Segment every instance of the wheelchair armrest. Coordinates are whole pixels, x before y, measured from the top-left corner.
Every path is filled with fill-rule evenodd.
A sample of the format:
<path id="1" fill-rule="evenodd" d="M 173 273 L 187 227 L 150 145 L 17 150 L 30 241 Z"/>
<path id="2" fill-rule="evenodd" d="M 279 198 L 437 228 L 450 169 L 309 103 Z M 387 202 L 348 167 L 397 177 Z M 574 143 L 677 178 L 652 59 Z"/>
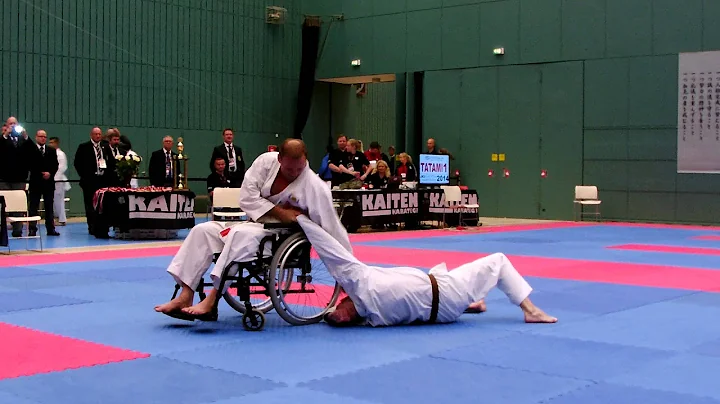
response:
<path id="1" fill-rule="evenodd" d="M 302 231 L 302 227 L 297 223 L 288 224 L 284 223 L 265 223 L 264 226 L 265 229 L 284 229 L 298 231 Z"/>

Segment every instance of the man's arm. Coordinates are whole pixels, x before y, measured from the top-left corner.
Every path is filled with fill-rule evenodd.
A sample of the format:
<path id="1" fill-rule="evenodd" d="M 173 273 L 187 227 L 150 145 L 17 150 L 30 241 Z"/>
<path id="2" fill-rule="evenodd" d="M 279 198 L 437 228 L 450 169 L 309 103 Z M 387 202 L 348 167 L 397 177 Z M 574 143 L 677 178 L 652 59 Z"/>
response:
<path id="1" fill-rule="evenodd" d="M 271 217 L 278 212 L 270 213 L 276 207 L 273 203 L 262 197 L 261 192 L 263 185 L 268 178 L 273 162 L 273 156 L 260 155 L 252 164 L 245 174 L 245 178 L 241 187 L 239 203 L 240 208 L 247 214 L 250 219 L 257 222 L 262 218 L 267 218 L 268 213 Z"/>
<path id="2" fill-rule="evenodd" d="M 308 216 L 311 220 L 319 225 L 341 244 L 347 251 L 352 252 L 352 248 L 347 231 L 341 222 L 337 214 L 333 203 L 332 192 L 322 180 L 315 176 L 309 180 L 307 185 L 311 191 L 307 193 L 311 199 L 308 204 L 309 208 Z"/>

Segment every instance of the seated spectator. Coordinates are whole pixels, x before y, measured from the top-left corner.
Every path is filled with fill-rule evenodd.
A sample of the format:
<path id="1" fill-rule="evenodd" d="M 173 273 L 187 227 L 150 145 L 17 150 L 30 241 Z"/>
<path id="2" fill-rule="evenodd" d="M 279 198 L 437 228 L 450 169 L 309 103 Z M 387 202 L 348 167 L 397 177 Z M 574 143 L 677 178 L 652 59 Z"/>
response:
<path id="1" fill-rule="evenodd" d="M 417 171 L 415 167 L 412 162 L 412 158 L 408 154 L 403 152 L 399 154 L 399 164 L 397 165 L 395 175 L 399 176 L 403 182 L 412 182 L 417 180 Z"/>
<path id="2" fill-rule="evenodd" d="M 208 194 L 211 200 L 213 196 L 213 192 L 215 188 L 227 188 L 231 187 L 231 182 L 229 178 L 225 175 L 225 167 L 226 165 L 224 157 L 220 156 L 215 158 L 214 163 L 214 169 L 216 170 L 207 177 L 207 186 Z"/>
<path id="3" fill-rule="evenodd" d="M 381 160 L 377 162 L 375 170 L 373 170 L 372 174 L 368 176 L 365 182 L 369 185 L 371 189 L 382 189 L 387 188 L 388 183 L 391 173 L 389 168 L 387 162 Z"/>
<path id="4" fill-rule="evenodd" d="M 365 153 L 366 158 L 370 161 L 379 161 L 383 160 L 384 161 L 389 162 L 389 158 L 386 154 L 382 153 L 380 144 L 376 141 L 372 141 L 369 148 Z"/>

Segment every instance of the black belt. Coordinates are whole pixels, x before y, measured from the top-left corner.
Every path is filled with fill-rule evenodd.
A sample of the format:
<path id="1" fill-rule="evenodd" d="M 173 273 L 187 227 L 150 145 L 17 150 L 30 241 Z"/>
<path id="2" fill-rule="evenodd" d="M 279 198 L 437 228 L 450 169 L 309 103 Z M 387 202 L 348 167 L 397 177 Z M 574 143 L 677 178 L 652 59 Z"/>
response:
<path id="1" fill-rule="evenodd" d="M 430 318 L 427 322 L 431 324 L 436 322 L 439 306 L 439 290 L 437 282 L 433 274 L 429 274 L 429 276 L 432 288 L 432 302 Z"/>

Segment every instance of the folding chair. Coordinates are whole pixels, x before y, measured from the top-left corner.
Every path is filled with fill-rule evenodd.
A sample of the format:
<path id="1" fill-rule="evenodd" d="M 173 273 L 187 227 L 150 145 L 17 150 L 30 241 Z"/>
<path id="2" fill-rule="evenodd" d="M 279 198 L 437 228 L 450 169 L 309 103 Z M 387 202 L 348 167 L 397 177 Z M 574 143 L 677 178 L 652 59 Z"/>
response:
<path id="1" fill-rule="evenodd" d="M 450 209 L 457 210 L 459 214 L 458 224 L 457 228 L 462 229 L 464 223 L 462 219 L 462 209 L 479 209 L 479 204 L 462 204 L 462 191 L 460 186 L 440 186 L 443 190 L 445 199 L 445 207 Z M 446 225 L 445 216 L 445 210 L 443 210 L 443 229 Z M 456 204 L 451 204 L 452 201 Z"/>
<path id="2" fill-rule="evenodd" d="M 217 220 L 222 217 L 224 221 L 245 221 L 242 219 L 246 218 L 246 213 L 241 210 L 239 204 L 240 194 L 241 188 L 216 188 L 213 190 L 212 205 L 212 214 L 213 220 Z"/>
<path id="3" fill-rule="evenodd" d="M 598 220 L 600 217 L 600 208 L 601 202 L 598 198 L 598 188 L 595 186 L 575 186 L 575 196 L 573 208 L 574 220 L 577 220 L 578 216 L 582 220 L 583 215 L 594 215 Z M 595 211 L 588 213 L 584 212 L 584 206 L 595 206 Z M 579 207 L 579 216 L 578 211 L 577 207 Z"/>
<path id="4" fill-rule="evenodd" d="M 30 229 L 29 225 L 32 221 L 38 223 L 42 218 L 39 216 L 28 216 L 28 210 L 27 195 L 24 190 L 2 190 L 0 194 L 4 196 L 6 204 L 6 212 L 8 215 L 7 219 L 10 224 L 19 223 L 17 222 L 25 223 L 29 234 Z M 35 236 L 29 236 L 11 237 L 11 239 L 26 239 L 26 249 L 30 251 L 28 239 L 38 238 L 40 242 L 40 251 L 43 251 L 43 246 L 42 239 L 39 230 Z M 24 215 L 21 217 L 14 217 L 8 216 L 12 213 L 20 213 Z M 8 252 L 10 252 L 10 247 L 8 242 Z"/>

